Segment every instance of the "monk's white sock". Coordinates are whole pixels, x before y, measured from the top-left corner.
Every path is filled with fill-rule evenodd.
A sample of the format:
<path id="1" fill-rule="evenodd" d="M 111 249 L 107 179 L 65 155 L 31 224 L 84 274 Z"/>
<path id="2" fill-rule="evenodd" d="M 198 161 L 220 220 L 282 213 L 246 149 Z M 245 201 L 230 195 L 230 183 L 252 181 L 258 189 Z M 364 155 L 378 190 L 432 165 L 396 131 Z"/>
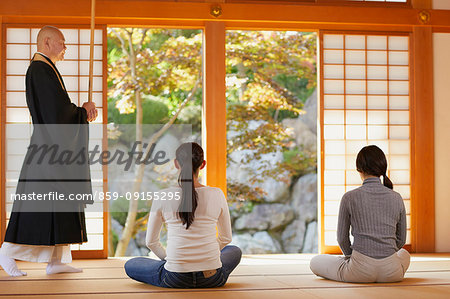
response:
<path id="1" fill-rule="evenodd" d="M 4 269 L 7 274 L 14 277 L 23 276 L 27 275 L 27 273 L 19 270 L 15 261 L 15 260 L 2 254 L 0 254 L 0 266 Z"/>
<path id="2" fill-rule="evenodd" d="M 82 269 L 73 267 L 66 264 L 61 263 L 62 253 L 62 248 L 59 246 L 55 246 L 52 257 L 51 261 L 49 262 L 47 266 L 46 271 L 47 274 L 68 273 L 75 273 L 84 271 Z"/>

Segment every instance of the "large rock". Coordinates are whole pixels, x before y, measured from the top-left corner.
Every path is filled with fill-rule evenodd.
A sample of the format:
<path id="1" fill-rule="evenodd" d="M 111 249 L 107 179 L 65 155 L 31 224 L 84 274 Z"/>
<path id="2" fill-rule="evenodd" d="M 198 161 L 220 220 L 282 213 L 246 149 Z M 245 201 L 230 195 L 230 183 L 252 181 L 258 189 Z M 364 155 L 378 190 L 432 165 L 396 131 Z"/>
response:
<path id="1" fill-rule="evenodd" d="M 282 121 L 283 125 L 289 128 L 292 128 L 293 132 L 293 136 L 295 139 L 295 145 L 299 147 L 302 150 L 313 152 L 317 152 L 317 137 L 316 133 L 311 130 L 306 123 L 299 118 L 295 119 L 285 119 Z"/>
<path id="2" fill-rule="evenodd" d="M 233 239 L 232 243 L 240 248 L 244 254 L 260 254 L 281 253 L 281 247 L 279 242 L 272 238 L 267 232 L 263 231 L 264 232 L 256 232 L 253 236 L 249 233 L 241 234 L 237 234 L 233 235 Z"/>
<path id="3" fill-rule="evenodd" d="M 301 252 L 304 253 L 318 253 L 318 228 L 317 223 L 318 222 L 314 221 L 309 223 L 306 229 L 306 231 L 304 243 L 303 248 Z"/>
<path id="4" fill-rule="evenodd" d="M 285 229 L 282 234 L 282 241 L 285 254 L 286 253 L 301 253 L 304 242 L 304 239 L 306 226 L 304 221 L 300 220 L 296 220 L 289 224 Z"/>
<path id="5" fill-rule="evenodd" d="M 299 119 L 302 120 L 313 133 L 317 134 L 317 106 L 318 100 L 317 89 L 316 89 L 307 100 L 304 105 L 303 109 L 305 113 L 299 116 Z"/>
<path id="6" fill-rule="evenodd" d="M 229 164 L 227 168 L 227 179 L 233 181 L 255 187 L 261 188 L 265 192 L 264 199 L 265 201 L 270 202 L 282 201 L 288 197 L 290 183 L 282 179 L 288 175 L 284 173 L 277 179 L 266 177 L 260 182 L 251 182 L 251 178 L 261 178 L 264 169 L 268 169 L 275 168 L 279 162 L 283 161 L 283 154 L 280 152 L 261 154 L 260 159 L 254 159 L 255 150 L 242 150 L 232 152 L 229 156 Z"/>
<path id="7" fill-rule="evenodd" d="M 317 219 L 317 174 L 308 174 L 301 177 L 298 180 L 295 184 L 292 190 L 291 201 L 291 206 L 295 212 L 298 218 L 306 223 L 308 223 Z"/>
<path id="8" fill-rule="evenodd" d="M 267 230 L 271 230 L 279 228 L 291 222 L 294 218 L 294 213 L 291 208 L 287 205 L 283 204 L 261 204 L 255 206 L 250 214 L 245 214 L 235 220 L 234 225 L 236 230 L 253 230 L 258 231 Z"/>

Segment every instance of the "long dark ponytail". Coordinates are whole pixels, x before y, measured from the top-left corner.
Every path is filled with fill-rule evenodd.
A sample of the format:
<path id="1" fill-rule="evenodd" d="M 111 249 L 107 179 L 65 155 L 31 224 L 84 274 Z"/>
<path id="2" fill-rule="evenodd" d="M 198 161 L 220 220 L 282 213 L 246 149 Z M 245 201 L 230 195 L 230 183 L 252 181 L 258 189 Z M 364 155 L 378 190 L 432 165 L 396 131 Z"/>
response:
<path id="1" fill-rule="evenodd" d="M 178 184 L 182 190 L 181 200 L 177 214 L 184 226 L 186 223 L 186 229 L 188 229 L 194 220 L 194 214 L 198 204 L 198 194 L 195 189 L 194 182 L 194 175 L 202 164 L 204 160 L 204 155 L 202 147 L 196 143 L 184 143 L 176 150 L 176 159 L 181 169 L 178 179 Z"/>
<path id="2" fill-rule="evenodd" d="M 359 172 L 378 177 L 383 176 L 383 184 L 388 188 L 393 189 L 393 183 L 388 177 L 386 173 L 387 169 L 387 161 L 384 152 L 380 148 L 375 145 L 370 145 L 361 149 L 357 156 L 356 163 L 356 167 L 358 172 Z"/>

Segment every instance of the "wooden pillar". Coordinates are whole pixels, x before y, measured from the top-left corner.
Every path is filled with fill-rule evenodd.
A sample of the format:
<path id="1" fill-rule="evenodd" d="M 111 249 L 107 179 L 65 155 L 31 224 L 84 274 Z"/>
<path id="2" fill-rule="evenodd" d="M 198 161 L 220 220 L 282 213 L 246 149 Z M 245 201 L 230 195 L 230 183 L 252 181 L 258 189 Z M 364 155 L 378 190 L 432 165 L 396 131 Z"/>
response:
<path id="1" fill-rule="evenodd" d="M 225 77 L 226 73 L 225 66 L 225 24 L 221 22 L 208 21 L 205 25 L 203 49 L 204 56 L 203 77 L 203 109 L 202 126 L 203 144 L 205 144 L 206 163 L 206 183 L 211 186 L 220 187 L 226 195 L 226 107 L 225 84 Z"/>
<path id="2" fill-rule="evenodd" d="M 4 235 L 6 228 L 6 219 L 5 202 L 6 192 L 5 183 L 6 185 L 5 167 L 4 163 L 6 158 L 4 157 L 5 151 L 4 139 L 5 135 L 5 120 L 4 118 L 6 114 L 4 109 L 5 109 L 6 98 L 5 97 L 6 94 L 4 90 L 6 82 L 5 81 L 5 68 L 3 64 L 5 52 L 5 43 L 3 40 L 4 37 L 3 18 L 4 17 L 0 16 L 0 80 L 0 174 L 1 172 L 0 186 L 0 244 L 2 244 L 4 239 Z"/>
<path id="3" fill-rule="evenodd" d="M 433 62 L 432 31 L 432 27 L 416 26 L 413 29 L 412 40 L 413 52 L 413 80 L 414 84 L 413 99 L 413 108 L 412 121 L 414 133 L 412 160 L 414 166 L 412 175 L 412 185 L 414 198 L 412 198 L 412 225 L 414 229 L 412 239 L 412 250 L 417 253 L 434 252 L 435 248 L 435 235 L 434 172 L 434 108 L 433 85 Z"/>

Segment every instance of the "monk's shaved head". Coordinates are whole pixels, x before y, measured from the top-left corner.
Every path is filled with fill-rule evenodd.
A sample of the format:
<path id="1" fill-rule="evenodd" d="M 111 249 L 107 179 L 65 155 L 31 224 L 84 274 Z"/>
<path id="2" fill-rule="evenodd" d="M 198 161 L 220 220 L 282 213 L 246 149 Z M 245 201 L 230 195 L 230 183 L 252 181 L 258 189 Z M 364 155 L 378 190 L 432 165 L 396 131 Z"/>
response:
<path id="1" fill-rule="evenodd" d="M 37 38 L 37 51 L 42 53 L 49 57 L 53 62 L 63 60 L 66 48 L 64 43 L 65 41 L 63 33 L 56 27 L 47 25 L 42 28 L 39 32 Z"/>
<path id="2" fill-rule="evenodd" d="M 44 26 L 39 32 L 37 38 L 37 43 L 38 47 L 43 44 L 46 38 L 51 38 L 51 39 L 60 37 L 62 34 L 62 32 L 57 28 L 56 27 L 47 25 L 48 26 Z"/>

